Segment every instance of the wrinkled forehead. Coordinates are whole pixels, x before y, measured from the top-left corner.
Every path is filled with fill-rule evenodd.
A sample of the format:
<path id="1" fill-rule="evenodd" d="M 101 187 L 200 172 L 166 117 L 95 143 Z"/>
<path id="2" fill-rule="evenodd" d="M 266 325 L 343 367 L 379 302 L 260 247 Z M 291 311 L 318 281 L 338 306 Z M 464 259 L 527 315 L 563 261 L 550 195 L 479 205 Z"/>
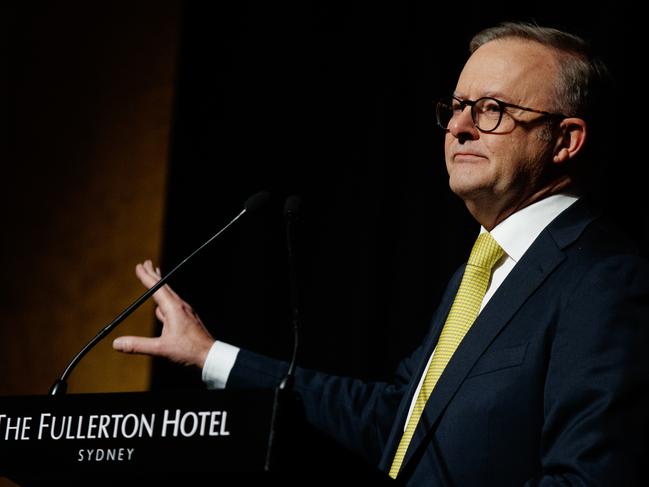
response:
<path id="1" fill-rule="evenodd" d="M 467 61 L 460 75 L 455 92 L 459 97 L 475 99 L 481 96 L 494 96 L 512 103 L 535 103 L 542 104 L 551 103 L 555 95 L 559 69 L 557 52 L 536 42 L 514 38 L 505 38 L 488 42 L 476 50 Z"/>

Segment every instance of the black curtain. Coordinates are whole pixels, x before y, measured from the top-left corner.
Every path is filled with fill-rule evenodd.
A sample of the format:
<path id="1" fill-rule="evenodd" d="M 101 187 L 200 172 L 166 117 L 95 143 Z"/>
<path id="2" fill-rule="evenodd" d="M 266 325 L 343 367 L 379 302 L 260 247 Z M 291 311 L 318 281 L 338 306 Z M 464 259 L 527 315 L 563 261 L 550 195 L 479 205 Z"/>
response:
<path id="1" fill-rule="evenodd" d="M 479 226 L 448 188 L 443 156 L 443 135 L 434 122 L 433 100 L 451 92 L 467 55 L 467 42 L 476 31 L 504 20 L 528 20 L 569 30 L 589 39 L 610 63 L 620 94 L 610 103 L 620 105 L 606 138 L 612 159 L 605 185 L 604 208 L 646 246 L 649 226 L 642 197 L 647 172 L 641 137 L 646 125 L 641 102 L 642 84 L 636 82 L 635 63 L 645 63 L 632 37 L 634 12 L 623 5 L 567 6 L 561 3 L 511 7 L 501 2 L 481 2 L 442 6 L 437 2 L 334 2 L 330 1 L 270 2 L 252 0 L 233 2 L 187 2 L 184 11 L 180 67 L 178 74 L 163 264 L 168 269 L 237 213 L 248 196 L 265 188 L 274 194 L 269 206 L 239 222 L 181 273 L 171 284 L 197 310 L 216 338 L 288 360 L 291 348 L 287 257 L 282 209 L 286 196 L 299 193 L 303 200 L 303 214 L 298 237 L 304 322 L 299 363 L 304 366 L 367 379 L 387 378 L 400 359 L 414 349 L 427 330 L 429 320 L 450 275 L 466 258 Z M 154 371 L 154 387 L 187 387 L 200 383 L 197 373 L 157 361 Z"/>

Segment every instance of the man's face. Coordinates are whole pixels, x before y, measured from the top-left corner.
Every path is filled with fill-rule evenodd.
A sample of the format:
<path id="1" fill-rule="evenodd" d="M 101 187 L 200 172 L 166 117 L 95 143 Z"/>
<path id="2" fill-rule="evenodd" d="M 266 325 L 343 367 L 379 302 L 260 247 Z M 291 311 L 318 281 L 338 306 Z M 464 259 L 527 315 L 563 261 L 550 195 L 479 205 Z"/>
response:
<path id="1" fill-rule="evenodd" d="M 472 122 L 470 107 L 466 107 L 462 113 L 451 120 L 445 140 L 445 156 L 451 189 L 469 205 L 490 205 L 497 214 L 511 213 L 532 194 L 542 188 L 544 171 L 552 164 L 552 142 L 547 139 L 547 128 L 543 124 L 542 115 L 510 108 L 506 110 L 500 125 L 493 134 L 480 132 Z M 558 70 L 557 59 L 551 50 L 537 43 L 516 39 L 503 39 L 486 43 L 469 58 L 459 78 L 454 95 L 461 99 L 475 100 L 487 96 L 518 105 L 545 111 L 551 111 Z"/>

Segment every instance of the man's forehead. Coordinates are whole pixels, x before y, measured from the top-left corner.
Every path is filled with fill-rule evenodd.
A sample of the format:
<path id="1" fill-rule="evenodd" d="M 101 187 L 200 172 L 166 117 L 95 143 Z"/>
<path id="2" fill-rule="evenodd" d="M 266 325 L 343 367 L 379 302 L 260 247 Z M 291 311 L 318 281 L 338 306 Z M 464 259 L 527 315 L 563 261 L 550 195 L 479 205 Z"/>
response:
<path id="1" fill-rule="evenodd" d="M 478 48 L 467 61 L 459 78 L 456 90 L 456 95 L 467 96 L 492 96 L 497 98 L 508 95 L 518 98 L 517 94 L 524 96 L 529 92 L 538 91 L 551 93 L 554 87 L 558 65 L 555 51 L 536 42 L 513 38 L 506 38 L 491 41 Z"/>

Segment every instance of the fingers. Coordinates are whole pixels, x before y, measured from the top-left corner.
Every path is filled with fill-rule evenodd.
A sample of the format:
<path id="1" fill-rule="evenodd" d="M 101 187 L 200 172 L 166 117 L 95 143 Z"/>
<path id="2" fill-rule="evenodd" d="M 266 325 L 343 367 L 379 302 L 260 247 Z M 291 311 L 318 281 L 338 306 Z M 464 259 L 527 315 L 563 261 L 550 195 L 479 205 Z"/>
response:
<path id="1" fill-rule="evenodd" d="M 136 275 L 145 286 L 150 289 L 152 287 L 162 278 L 161 272 L 159 266 L 154 269 L 151 260 L 146 260 L 145 262 L 136 265 Z M 163 285 L 156 294 L 160 293 L 164 297 L 168 297 L 179 298 L 177 294 L 167 285 Z"/>
<path id="2" fill-rule="evenodd" d="M 158 320 L 162 322 L 166 321 L 165 320 L 165 315 L 159 306 L 158 305 L 155 309 L 155 315 Z"/>
<path id="3" fill-rule="evenodd" d="M 131 336 L 117 337 L 113 342 L 113 348 L 116 350 L 124 353 L 135 354 L 160 355 L 159 346 L 159 338 L 154 338 Z"/>
<path id="4" fill-rule="evenodd" d="M 138 277 L 146 287 L 150 288 L 154 285 L 161 279 L 161 275 L 154 269 L 150 260 L 146 260 L 145 262 L 136 265 L 136 273 Z"/>
<path id="5" fill-rule="evenodd" d="M 159 274 L 155 271 L 153 269 L 151 261 L 147 260 L 142 264 L 137 264 L 135 270 L 136 275 L 141 282 L 149 289 L 153 287 L 160 279 Z M 175 292 L 174 293 L 168 285 L 163 286 L 154 293 L 153 298 L 156 303 L 163 308 L 164 313 L 173 301 L 179 299 Z"/>
<path id="6" fill-rule="evenodd" d="M 125 336 L 117 338 L 113 341 L 113 348 L 121 352 L 135 354 L 142 354 L 165 357 L 177 363 L 202 367 L 208 352 L 215 341 L 191 306 L 178 296 L 168 285 L 160 287 L 152 296 L 156 304 L 155 315 L 163 324 L 160 336 L 155 338 L 132 336 Z M 149 290 L 162 279 L 160 268 L 154 268 L 151 260 L 136 265 L 135 271 L 138 278 Z"/>

